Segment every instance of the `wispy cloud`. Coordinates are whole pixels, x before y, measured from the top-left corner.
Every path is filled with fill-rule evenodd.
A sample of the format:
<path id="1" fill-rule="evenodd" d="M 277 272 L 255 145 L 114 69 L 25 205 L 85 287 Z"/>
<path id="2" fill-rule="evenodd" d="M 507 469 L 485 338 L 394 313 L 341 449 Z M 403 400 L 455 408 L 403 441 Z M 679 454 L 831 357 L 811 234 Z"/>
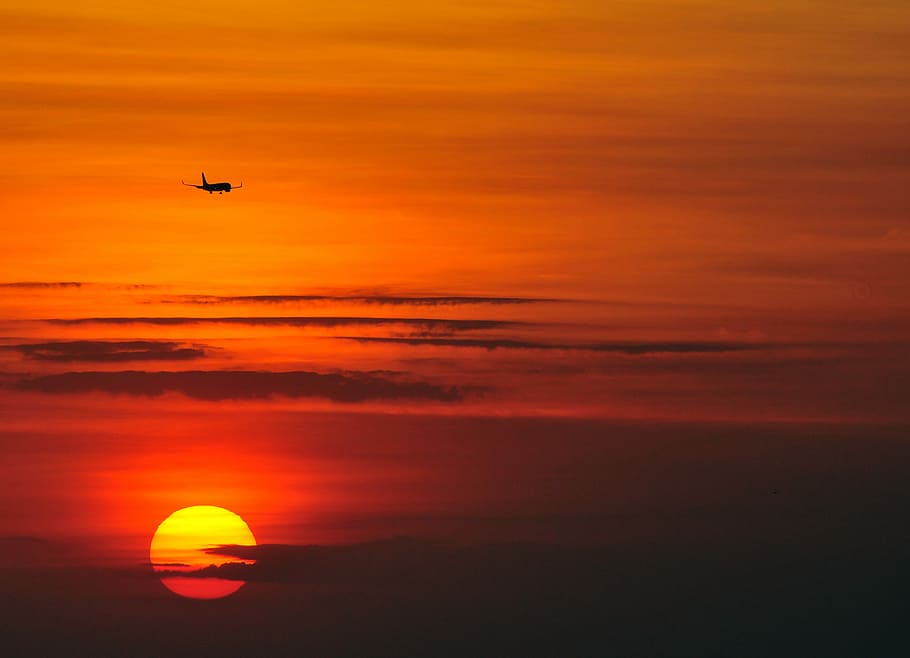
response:
<path id="1" fill-rule="evenodd" d="M 29 359 L 59 362 L 85 361 L 102 362 L 116 362 L 166 360 L 192 360 L 206 357 L 205 346 L 195 345 L 189 346 L 179 342 L 142 340 L 132 341 L 102 341 L 80 340 L 82 341 L 48 342 L 12 345 L 7 348 L 20 352 Z"/>
<path id="2" fill-rule="evenodd" d="M 415 346 L 438 346 L 488 349 L 574 350 L 618 353 L 630 355 L 641 355 L 659 353 L 685 354 L 690 353 L 717 353 L 751 351 L 781 346 L 756 343 L 696 341 L 684 342 L 631 342 L 589 343 L 546 343 L 508 339 L 437 338 L 433 337 L 369 337 L 343 336 L 337 338 L 343 340 L 352 340 L 364 343 L 374 343 L 397 344 Z"/>
<path id="3" fill-rule="evenodd" d="M 403 325 L 429 331 L 458 331 L 485 330 L 516 326 L 523 323 L 514 321 L 425 318 L 369 317 L 355 316 L 351 317 L 301 316 L 236 316 L 234 317 L 98 317 L 46 319 L 45 322 L 58 325 L 87 325 L 91 324 L 122 325 L 142 324 L 160 326 L 171 326 L 213 324 L 222 324 L 250 326 L 284 326 L 307 327 L 378 326 Z"/>
<path id="4" fill-rule="evenodd" d="M 292 583 L 315 582 L 414 582 L 415 572 L 420 574 L 416 582 L 425 583 L 430 579 L 445 577 L 462 582 L 489 583 L 488 576 L 528 578 L 532 574 L 536 582 L 542 582 L 542 578 L 565 584 L 564 577 L 569 576 L 577 583 L 588 582 L 591 566 L 605 560 L 606 554 L 602 549 L 567 545 L 546 545 L 530 543 L 484 544 L 457 546 L 411 537 L 394 537 L 388 539 L 345 545 L 310 545 L 264 544 L 253 546 L 224 545 L 205 550 L 212 555 L 254 561 L 254 563 L 234 562 L 209 566 L 191 571 L 173 571 L 174 576 Z M 169 575 L 165 569 L 156 573 L 160 577 Z"/>
<path id="5" fill-rule="evenodd" d="M 154 567 L 164 568 L 171 567 L 187 567 L 192 566 L 186 563 L 176 562 L 167 562 L 161 563 L 153 562 L 152 565 Z"/>
<path id="6" fill-rule="evenodd" d="M 327 295 L 315 294 L 292 294 L 232 295 L 228 296 L 214 295 L 188 294 L 162 297 L 158 302 L 169 304 L 191 304 L 208 305 L 246 303 L 278 304 L 300 302 L 349 302 L 367 304 L 397 306 L 434 306 L 489 305 L 514 305 L 557 302 L 562 300 L 547 298 L 458 295 L 418 295 L 348 294 Z"/>
<path id="7" fill-rule="evenodd" d="M 214 401 L 236 399 L 267 399 L 278 396 L 293 398 L 320 398 L 342 402 L 407 399 L 457 403 L 468 394 L 480 392 L 480 388 L 441 385 L 384 372 L 351 371 L 332 373 L 301 371 L 274 372 L 268 371 L 215 370 L 211 371 L 166 371 L 68 372 L 18 380 L 14 385 L 18 390 L 51 394 L 70 394 L 94 392 L 153 397 L 171 393 L 179 393 L 195 399 Z"/>
<path id="8" fill-rule="evenodd" d="M 0 282 L 0 288 L 40 289 L 67 288 L 79 288 L 85 285 L 81 282 L 69 281 L 16 281 L 14 282 Z"/>

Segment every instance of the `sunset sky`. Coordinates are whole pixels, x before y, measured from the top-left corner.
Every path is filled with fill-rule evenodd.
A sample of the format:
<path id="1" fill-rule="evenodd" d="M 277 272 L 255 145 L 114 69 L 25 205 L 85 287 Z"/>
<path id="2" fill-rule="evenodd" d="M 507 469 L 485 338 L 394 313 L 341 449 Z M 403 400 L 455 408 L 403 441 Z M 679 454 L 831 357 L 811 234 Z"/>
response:
<path id="1" fill-rule="evenodd" d="M 180 617 L 148 566 L 149 541 L 161 521 L 181 507 L 216 504 L 242 516 L 261 545 L 262 565 L 232 600 L 231 614 L 280 609 L 322 605 L 299 575 L 392 558 L 342 552 L 402 537 L 463 551 L 514 544 L 621 553 L 645 566 L 644 546 L 666 561 L 684 547 L 709 563 L 716 546 L 745 546 L 742 565 L 765 540 L 784 561 L 831 550 L 858 559 L 840 574 L 876 562 L 858 538 L 875 537 L 897 565 L 909 538 L 896 518 L 910 501 L 910 193 L 910 5 L 900 0 L 610 0 L 147 2 L 100 0 L 88 3 L 6 0 L 0 10 L 0 552 L 9 593 L 0 608 L 22 633 L 57 638 L 38 618 L 59 620 L 60 646 L 122 647 L 82 618 L 91 609 Z M 589 604 L 572 618 L 580 655 L 591 630 L 606 624 Z M 871 606 L 849 646 L 892 618 L 893 608 Z M 93 607 L 80 609 L 77 585 L 88 572 L 110 584 L 92 592 Z M 786 655 L 771 635 L 730 655 Z M 205 177 L 244 188 L 212 195 L 179 184 L 198 183 Z M 342 551 L 320 571 L 302 546 Z M 691 635 L 680 621 L 679 637 L 702 638 L 699 655 L 715 655 L 712 634 Z M 670 640 L 641 655 L 688 655 Z M 60 583 L 52 603 L 39 594 L 48 579 Z M 280 615 L 268 622 L 274 638 L 284 633 Z M 388 606 L 374 590 L 358 599 Z M 293 572 L 280 596 L 270 587 Z"/>

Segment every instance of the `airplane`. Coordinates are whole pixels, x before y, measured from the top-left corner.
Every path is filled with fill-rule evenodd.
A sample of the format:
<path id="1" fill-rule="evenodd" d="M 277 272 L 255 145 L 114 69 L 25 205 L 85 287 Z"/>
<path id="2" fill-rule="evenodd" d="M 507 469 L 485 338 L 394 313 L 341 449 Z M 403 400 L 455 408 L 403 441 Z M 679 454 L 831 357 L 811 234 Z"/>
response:
<path id="1" fill-rule="evenodd" d="M 206 180 L 204 172 L 202 172 L 202 185 L 196 185 L 188 184 L 181 180 L 182 184 L 209 192 L 211 194 L 217 190 L 221 195 L 224 192 L 231 192 L 232 186 L 229 182 L 210 183 Z M 233 188 L 234 189 L 240 189 L 243 185 L 241 181 L 241 184 Z"/>

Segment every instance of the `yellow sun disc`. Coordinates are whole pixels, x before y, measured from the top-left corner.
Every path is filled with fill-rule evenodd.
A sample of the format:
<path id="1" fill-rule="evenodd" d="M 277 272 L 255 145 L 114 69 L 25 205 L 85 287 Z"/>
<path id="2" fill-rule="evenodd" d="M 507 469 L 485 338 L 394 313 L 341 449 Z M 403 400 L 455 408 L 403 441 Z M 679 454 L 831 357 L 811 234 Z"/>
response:
<path id="1" fill-rule="evenodd" d="M 180 509 L 169 516 L 160 524 L 153 537 L 150 548 L 150 559 L 153 569 L 160 574 L 162 583 L 170 590 L 182 596 L 200 599 L 211 599 L 224 597 L 238 590 L 244 584 L 243 580 L 221 577 L 214 568 L 229 563 L 253 564 L 254 560 L 247 560 L 217 553 L 219 547 L 230 545 L 256 546 L 256 540 L 245 521 L 238 515 L 226 509 L 214 506 L 201 505 Z"/>

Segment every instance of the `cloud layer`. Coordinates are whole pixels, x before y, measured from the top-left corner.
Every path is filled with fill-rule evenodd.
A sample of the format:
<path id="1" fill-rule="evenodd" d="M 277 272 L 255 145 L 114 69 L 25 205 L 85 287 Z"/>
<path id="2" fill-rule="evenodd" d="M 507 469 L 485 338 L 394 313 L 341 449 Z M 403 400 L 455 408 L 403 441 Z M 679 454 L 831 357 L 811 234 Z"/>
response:
<path id="1" fill-rule="evenodd" d="M 365 343 L 380 343 L 419 346 L 432 346 L 478 348 L 489 349 L 573 350 L 617 353 L 631 355 L 641 355 L 661 353 L 685 354 L 738 352 L 765 349 L 767 345 L 751 343 L 698 341 L 662 342 L 640 342 L 634 341 L 603 343 L 547 343 L 509 339 L 433 338 L 435 337 L 366 337 L 344 336 L 337 338 Z"/>
<path id="2" fill-rule="evenodd" d="M 91 372 L 69 372 L 19 380 L 15 385 L 19 390 L 52 394 L 66 394 L 98 392 L 136 396 L 159 396 L 169 393 L 179 393 L 195 399 L 211 401 L 238 399 L 266 399 L 278 396 L 293 398 L 322 398 L 340 402 L 407 399 L 443 402 L 459 402 L 467 394 L 479 390 L 412 380 L 386 373 L 368 372 L 322 373 L 303 371 L 277 372 L 259 371 L 217 370 L 212 371 L 149 372 L 145 371 Z"/>
<path id="3" fill-rule="evenodd" d="M 402 325 L 428 331 L 458 331 L 485 330 L 516 326 L 522 323 L 512 321 L 496 320 L 477 320 L 430 318 L 363 317 L 359 316 L 348 317 L 341 316 L 235 316 L 231 317 L 106 317 L 58 318 L 45 320 L 51 324 L 67 326 L 95 324 L 120 325 L 145 324 L 159 326 L 175 326 L 208 324 L 254 326 L 283 326 L 332 328 L 343 326 L 366 326 L 370 327 Z"/>
<path id="4" fill-rule="evenodd" d="M 105 341 L 82 340 L 74 341 L 47 342 L 13 345 L 9 348 L 19 352 L 29 359 L 58 362 L 88 361 L 95 362 L 116 362 L 170 360 L 192 360 L 206 357 L 205 347 L 196 345 L 190 346 L 178 342 L 146 340 L 124 341 Z"/>
<path id="5" fill-rule="evenodd" d="M 490 305 L 515 305 L 556 302 L 561 300 L 542 298 L 458 295 L 390 295 L 375 294 L 371 295 L 355 294 L 324 295 L 288 294 L 236 295 L 225 296 L 188 294 L 164 297 L 158 301 L 162 303 L 174 303 L 208 305 L 240 303 L 258 303 L 275 304 L 301 302 L 343 302 L 378 305 L 401 306 L 458 306 L 483 304 Z"/>
<path id="6" fill-rule="evenodd" d="M 0 283 L 0 288 L 40 289 L 71 288 L 80 288 L 84 284 L 74 281 L 15 281 L 13 282 L 4 282 Z"/>

